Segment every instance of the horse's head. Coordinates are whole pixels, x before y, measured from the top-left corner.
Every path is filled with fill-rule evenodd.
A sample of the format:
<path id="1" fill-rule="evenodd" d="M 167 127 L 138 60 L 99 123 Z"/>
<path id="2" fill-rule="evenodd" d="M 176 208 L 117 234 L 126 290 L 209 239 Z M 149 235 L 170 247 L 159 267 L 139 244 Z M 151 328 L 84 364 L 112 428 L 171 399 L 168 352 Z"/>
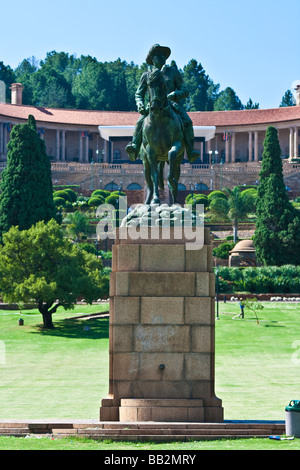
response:
<path id="1" fill-rule="evenodd" d="M 156 97 L 150 101 L 150 105 L 149 109 L 151 114 L 155 117 L 159 117 L 166 106 L 166 103 L 164 102 L 160 99 Z"/>
<path id="2" fill-rule="evenodd" d="M 168 106 L 167 91 L 165 81 L 163 74 L 160 70 L 156 69 L 148 74 L 148 78 L 149 104 L 149 109 L 151 114 L 156 117 L 160 115 L 164 109 Z"/>

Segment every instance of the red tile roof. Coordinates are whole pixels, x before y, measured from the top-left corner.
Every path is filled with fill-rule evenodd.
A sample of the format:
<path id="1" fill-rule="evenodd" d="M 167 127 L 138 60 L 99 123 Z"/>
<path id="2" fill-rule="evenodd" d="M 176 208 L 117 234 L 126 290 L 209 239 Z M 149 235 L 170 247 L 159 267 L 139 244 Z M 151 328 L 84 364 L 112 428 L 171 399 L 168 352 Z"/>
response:
<path id="1" fill-rule="evenodd" d="M 86 126 L 134 126 L 139 116 L 138 112 L 106 111 L 97 111 L 66 109 L 48 108 L 0 103 L 0 117 L 9 120 L 26 121 L 31 113 L 39 125 L 48 123 L 50 124 Z M 273 124 L 300 120 L 300 106 L 256 110 L 230 111 L 196 112 L 189 113 L 194 125 L 197 126 L 207 126 L 226 127 L 261 124 Z"/>

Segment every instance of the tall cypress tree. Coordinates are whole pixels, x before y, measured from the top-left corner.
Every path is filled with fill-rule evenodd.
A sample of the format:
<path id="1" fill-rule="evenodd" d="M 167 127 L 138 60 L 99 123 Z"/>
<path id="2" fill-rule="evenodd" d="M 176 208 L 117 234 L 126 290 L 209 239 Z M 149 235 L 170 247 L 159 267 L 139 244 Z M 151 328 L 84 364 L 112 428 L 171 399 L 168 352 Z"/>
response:
<path id="1" fill-rule="evenodd" d="M 51 172 L 50 162 L 46 152 L 44 141 L 39 136 L 37 132 L 35 120 L 33 116 L 29 116 L 28 123 L 15 125 L 11 132 L 11 138 L 8 144 L 7 165 L 6 169 L 2 173 L 0 204 L 0 234 L 8 231 L 11 226 L 19 226 L 20 230 L 28 229 L 37 222 L 42 220 L 47 222 L 56 216 L 56 210 L 53 202 Z"/>
<path id="2" fill-rule="evenodd" d="M 254 239 L 254 243 L 258 260 L 261 264 L 270 265 L 299 264 L 300 260 L 300 219 L 290 201 L 289 201 L 283 178 L 280 143 L 278 137 L 277 129 L 271 126 L 267 129 L 264 142 L 264 146 L 258 191 L 256 208 L 257 220 Z"/>

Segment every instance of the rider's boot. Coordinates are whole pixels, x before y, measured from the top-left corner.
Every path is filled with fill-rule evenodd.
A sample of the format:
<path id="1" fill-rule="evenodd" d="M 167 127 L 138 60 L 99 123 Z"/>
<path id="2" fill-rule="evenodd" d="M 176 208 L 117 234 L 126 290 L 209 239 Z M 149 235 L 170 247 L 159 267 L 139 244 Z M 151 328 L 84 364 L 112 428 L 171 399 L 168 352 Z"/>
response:
<path id="1" fill-rule="evenodd" d="M 137 159 L 138 155 L 138 150 L 136 144 L 132 141 L 127 145 L 125 149 L 128 155 L 129 155 L 129 159 L 132 161 L 135 161 Z"/>
<path id="2" fill-rule="evenodd" d="M 200 151 L 194 149 L 194 137 L 193 126 L 191 122 L 185 125 L 185 143 L 186 147 L 187 157 L 190 163 L 193 163 L 196 159 L 200 157 Z"/>
<path id="3" fill-rule="evenodd" d="M 139 154 L 142 142 L 142 129 L 143 123 L 145 116 L 141 116 L 137 121 L 135 131 L 133 135 L 132 141 L 127 145 L 125 149 L 128 154 L 131 161 L 135 161 L 137 158 Z"/>

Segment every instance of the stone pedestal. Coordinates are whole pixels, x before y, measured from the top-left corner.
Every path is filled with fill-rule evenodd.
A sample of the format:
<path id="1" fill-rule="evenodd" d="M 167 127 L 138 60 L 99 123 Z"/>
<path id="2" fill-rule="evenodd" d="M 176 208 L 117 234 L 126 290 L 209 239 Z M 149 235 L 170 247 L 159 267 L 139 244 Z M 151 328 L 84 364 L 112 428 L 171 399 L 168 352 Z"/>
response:
<path id="1" fill-rule="evenodd" d="M 157 421 L 190 422 L 221 422 L 223 418 L 223 410 L 221 400 L 216 397 L 214 392 L 215 316 L 215 278 L 212 268 L 212 249 L 209 243 L 209 231 L 205 229 L 205 244 L 201 249 L 195 250 L 186 249 L 185 239 L 162 239 L 116 240 L 113 250 L 112 272 L 110 282 L 110 372 L 108 397 L 102 400 L 100 411 L 100 421 Z"/>

